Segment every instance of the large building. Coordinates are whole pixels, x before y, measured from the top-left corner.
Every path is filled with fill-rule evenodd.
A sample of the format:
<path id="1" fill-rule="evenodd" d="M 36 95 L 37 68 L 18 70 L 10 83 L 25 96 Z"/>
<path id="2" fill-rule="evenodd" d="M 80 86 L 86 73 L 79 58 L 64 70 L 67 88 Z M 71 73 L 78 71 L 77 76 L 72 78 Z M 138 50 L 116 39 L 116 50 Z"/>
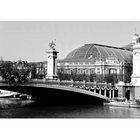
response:
<path id="1" fill-rule="evenodd" d="M 70 74 L 74 72 L 78 74 L 83 74 L 83 73 L 88 75 L 93 74 L 101 75 L 106 76 L 104 75 L 115 73 L 113 74 L 122 75 L 124 74 L 124 64 L 126 60 L 131 60 L 132 58 L 132 53 L 131 51 L 124 48 L 121 48 L 109 46 L 98 44 L 85 44 L 85 45 L 81 47 L 74 50 L 67 55 L 65 59 L 61 60 L 58 60 L 57 67 L 58 65 L 58 71 L 62 71 L 62 69 L 64 73 L 66 73 Z"/>

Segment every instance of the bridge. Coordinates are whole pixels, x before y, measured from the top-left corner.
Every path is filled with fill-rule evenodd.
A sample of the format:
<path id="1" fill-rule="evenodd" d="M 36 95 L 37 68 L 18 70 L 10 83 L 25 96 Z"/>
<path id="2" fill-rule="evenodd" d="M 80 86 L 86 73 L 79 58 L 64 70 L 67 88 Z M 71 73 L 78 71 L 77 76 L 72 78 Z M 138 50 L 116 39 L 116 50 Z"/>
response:
<path id="1" fill-rule="evenodd" d="M 76 100 L 75 101 L 75 102 L 81 100 L 83 101 L 86 100 L 91 103 L 90 99 L 94 102 L 99 103 L 103 102 L 112 98 L 118 97 L 118 88 L 103 84 L 98 85 L 91 83 L 78 82 L 68 81 L 56 81 L 30 80 L 30 81 L 24 84 L 18 85 L 10 85 L 6 83 L 1 81 L 0 84 L 0 89 L 2 89 L 19 92 L 23 93 L 27 93 L 37 97 L 42 98 L 50 102 L 50 100 L 56 102 L 57 99 L 62 101 L 62 97 L 64 100 L 69 98 L 72 101 Z"/>

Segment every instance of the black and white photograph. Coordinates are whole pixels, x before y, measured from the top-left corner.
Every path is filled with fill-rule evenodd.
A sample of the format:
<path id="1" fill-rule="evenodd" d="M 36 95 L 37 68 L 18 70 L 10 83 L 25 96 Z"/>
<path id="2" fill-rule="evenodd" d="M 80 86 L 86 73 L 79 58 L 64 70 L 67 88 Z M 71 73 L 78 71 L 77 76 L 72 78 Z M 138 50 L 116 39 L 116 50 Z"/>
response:
<path id="1" fill-rule="evenodd" d="M 83 1 L 73 0 L 68 1 L 62 0 L 23 0 L 25 1 L 14 0 L 0 1 L 0 134 L 0 138 L 5 140 L 24 140 L 28 139 L 39 140 L 91 140 L 95 139 L 100 140 L 117 140 L 122 139 L 130 140 L 139 138 L 140 114 L 140 74 L 139 70 L 140 66 L 140 31 L 139 0 L 125 1 L 119 0 L 115 1 L 109 0 L 104 1 L 100 0 L 81 0 Z"/>
<path id="2" fill-rule="evenodd" d="M 140 118 L 140 79 L 139 64 L 140 58 L 139 54 L 140 46 L 140 32 L 139 21 L 132 22 L 120 21 L 115 22 L 107 21 L 50 21 L 30 22 L 26 21 L 22 22 L 0 22 L 0 43 L 1 49 L 0 53 L 1 57 L 0 64 L 0 109 L 0 118 Z"/>

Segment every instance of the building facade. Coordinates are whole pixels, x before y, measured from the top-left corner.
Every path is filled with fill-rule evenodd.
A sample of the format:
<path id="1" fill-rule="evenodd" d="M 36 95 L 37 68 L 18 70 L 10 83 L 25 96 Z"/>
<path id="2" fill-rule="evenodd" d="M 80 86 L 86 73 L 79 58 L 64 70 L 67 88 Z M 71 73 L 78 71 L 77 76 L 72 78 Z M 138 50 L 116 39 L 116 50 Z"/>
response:
<path id="1" fill-rule="evenodd" d="M 57 65 L 58 71 L 61 72 L 69 74 L 75 73 L 78 74 L 83 74 L 88 75 L 95 74 L 100 76 L 105 77 L 106 75 L 115 74 L 120 76 L 120 80 L 123 80 L 124 70 L 124 65 L 126 60 L 129 61 L 133 60 L 132 59 L 132 52 L 123 48 L 120 48 L 109 46 L 98 44 L 85 44 L 85 45 L 81 47 L 74 50 L 67 55 L 65 59 L 61 60 L 58 60 Z"/>

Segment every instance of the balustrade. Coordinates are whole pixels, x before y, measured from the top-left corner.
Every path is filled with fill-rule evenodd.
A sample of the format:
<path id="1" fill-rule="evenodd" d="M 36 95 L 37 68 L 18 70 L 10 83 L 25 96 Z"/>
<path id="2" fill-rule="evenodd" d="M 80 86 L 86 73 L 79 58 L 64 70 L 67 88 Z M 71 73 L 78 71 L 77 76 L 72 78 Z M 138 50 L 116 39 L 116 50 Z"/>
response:
<path id="1" fill-rule="evenodd" d="M 109 90 L 109 97 L 111 100 L 111 90 Z"/>
<path id="2" fill-rule="evenodd" d="M 104 89 L 104 96 L 106 96 L 106 89 Z"/>
<path id="3" fill-rule="evenodd" d="M 101 95 L 101 87 L 99 90 L 99 94 Z"/>
<path id="4" fill-rule="evenodd" d="M 112 90 L 112 99 L 114 99 L 114 90 Z"/>

